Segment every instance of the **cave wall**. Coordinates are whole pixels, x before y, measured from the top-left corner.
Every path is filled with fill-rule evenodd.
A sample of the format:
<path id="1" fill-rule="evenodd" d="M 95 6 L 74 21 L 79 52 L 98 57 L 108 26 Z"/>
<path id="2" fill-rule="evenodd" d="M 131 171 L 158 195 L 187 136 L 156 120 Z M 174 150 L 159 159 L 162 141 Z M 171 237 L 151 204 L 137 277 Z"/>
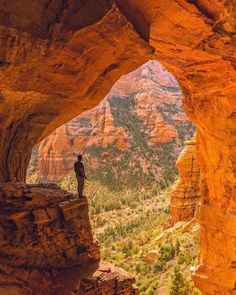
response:
<path id="1" fill-rule="evenodd" d="M 235 293 L 236 275 L 235 265 L 236 257 L 236 219 L 235 215 L 236 203 L 235 193 L 236 133 L 236 57 L 235 10 L 231 2 L 218 0 L 180 0 L 160 1 L 123 0 L 111 1 L 36 0 L 32 3 L 26 0 L 10 2 L 6 0 L 0 0 L 0 7 L 0 115 L 0 178 L 1 182 L 12 181 L 24 181 L 27 167 L 32 147 L 57 127 L 76 116 L 84 110 L 91 108 L 97 104 L 121 75 L 133 70 L 149 59 L 157 59 L 174 75 L 179 82 L 184 94 L 183 104 L 189 117 L 197 127 L 197 155 L 200 167 L 200 180 L 201 204 L 197 212 L 197 219 L 201 226 L 200 265 L 194 275 L 194 281 L 203 294 L 231 294 Z"/>
<path id="2" fill-rule="evenodd" d="M 17 1 L 14 5 L 2 0 L 0 10 L 1 14 L 0 25 L 1 42 L 0 59 L 1 98 L 0 111 L 1 115 L 0 162 L 0 181 L 16 180 L 20 181 L 25 179 L 26 170 L 32 148 L 35 144 L 48 135 L 57 127 L 84 111 L 93 107 L 105 96 L 115 81 L 123 74 L 135 69 L 150 58 L 151 48 L 138 35 L 122 14 L 118 10 L 116 6 L 111 6 L 109 1 L 100 1 L 106 8 L 102 13 L 89 3 L 96 3 L 96 1 L 69 1 L 54 21 L 45 19 L 48 14 L 56 14 L 55 7 L 65 1 L 34 1 L 34 6 L 27 1 Z M 85 17 L 92 18 L 91 24 L 83 27 L 78 23 L 78 27 L 68 25 L 69 20 L 79 21 Z M 43 22 L 50 23 L 47 35 L 39 30 L 44 30 Z M 27 14 L 24 7 L 28 7 Z M 39 11 L 44 11 L 43 15 Z"/>

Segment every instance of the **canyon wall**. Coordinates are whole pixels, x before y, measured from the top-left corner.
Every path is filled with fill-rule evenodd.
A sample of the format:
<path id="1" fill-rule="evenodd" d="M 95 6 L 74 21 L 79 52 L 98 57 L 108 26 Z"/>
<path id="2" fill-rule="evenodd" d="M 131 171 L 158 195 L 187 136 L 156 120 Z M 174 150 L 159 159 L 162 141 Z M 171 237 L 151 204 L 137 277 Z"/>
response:
<path id="1" fill-rule="evenodd" d="M 58 127 L 88 109 L 92 108 L 100 102 L 120 76 L 133 70 L 148 60 L 155 59 L 159 61 L 176 77 L 184 93 L 183 103 L 188 116 L 197 127 L 196 147 L 201 177 L 200 181 L 201 203 L 197 213 L 197 219 L 201 226 L 199 266 L 193 276 L 196 286 L 205 294 L 218 294 L 231 295 L 235 293 L 236 275 L 235 267 L 236 255 L 235 209 L 236 205 L 235 191 L 236 119 L 236 92 L 235 7 L 234 2 L 225 0 L 199 0 L 191 1 L 183 0 L 155 1 L 127 0 L 71 1 L 21 0 L 13 1 L 1 0 L 0 5 L 0 31 L 1 35 L 0 58 L 0 83 L 1 87 L 0 104 L 0 171 L 1 191 L 8 186 L 6 182 L 24 181 L 28 164 L 33 147 Z M 42 280 L 34 276 L 30 277 L 24 272 L 27 284 L 35 279 L 41 285 Z M 6 273 L 11 262 L 11 254 L 7 264 L 1 256 Z M 37 238 L 31 247 L 40 247 L 41 240 Z M 16 199 L 16 196 L 8 195 L 6 200 Z M 10 223 L 2 221 L 4 230 Z M 2 287 L 7 288 L 8 284 L 5 279 Z M 30 235 L 35 236 L 35 228 Z M 39 268 L 35 264 L 34 273 Z M 19 288 L 19 284 L 14 284 L 15 288 Z M 17 212 L 17 207 L 12 209 Z"/>
<path id="2" fill-rule="evenodd" d="M 56 181 L 61 180 L 73 171 L 73 166 L 78 154 L 82 153 L 89 178 L 99 178 L 101 182 L 106 178 L 105 171 L 114 181 L 113 185 L 120 185 L 124 178 L 129 178 L 134 186 L 132 178 L 146 186 L 152 182 L 168 184 L 175 176 L 175 161 L 183 146 L 183 141 L 190 139 L 194 131 L 193 125 L 189 122 L 182 106 L 181 98 L 182 94 L 177 82 L 162 65 L 155 61 L 150 61 L 138 69 L 120 78 L 102 102 L 92 110 L 85 112 L 71 121 L 60 127 L 40 143 L 33 155 L 30 169 L 35 170 L 39 180 Z M 127 180 L 126 187 L 130 185 Z"/>

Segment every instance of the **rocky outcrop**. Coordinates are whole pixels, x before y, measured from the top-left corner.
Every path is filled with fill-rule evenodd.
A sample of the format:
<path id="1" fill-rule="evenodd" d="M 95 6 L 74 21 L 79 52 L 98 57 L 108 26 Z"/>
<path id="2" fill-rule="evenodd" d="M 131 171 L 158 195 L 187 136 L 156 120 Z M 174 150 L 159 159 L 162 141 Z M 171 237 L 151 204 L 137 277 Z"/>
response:
<path id="1" fill-rule="evenodd" d="M 138 294 L 138 290 L 133 286 L 134 278 L 124 271 L 108 263 L 100 262 L 92 262 L 94 263 L 85 264 L 59 270 L 55 269 L 51 270 L 33 269 L 28 267 L 26 268 L 13 268 L 4 264 L 0 264 L 1 275 L 0 280 L 0 290 L 1 294 L 27 295 L 31 294 L 40 295 L 69 295 L 67 294 L 75 295 L 79 294 L 84 295 L 107 294 L 111 295 L 122 294 L 133 295 Z"/>
<path id="2" fill-rule="evenodd" d="M 151 133 L 151 140 L 150 138 L 149 143 L 150 145 L 161 144 L 166 144 L 172 142 L 174 138 L 175 139 L 178 138 L 178 133 L 174 126 L 166 123 L 163 119 L 161 115 L 157 116 L 155 121 L 154 128 Z M 186 133 L 185 136 L 187 135 Z"/>
<path id="3" fill-rule="evenodd" d="M 197 153 L 201 174 L 200 188 L 201 194 L 201 205 L 197 216 L 201 225 L 200 236 L 200 266 L 194 276 L 194 281 L 203 294 L 220 294 L 229 295 L 235 292 L 236 275 L 235 270 L 235 244 L 236 235 L 235 230 L 235 162 L 236 122 L 235 95 L 236 91 L 235 8 L 233 1 L 203 0 L 186 1 L 182 0 L 158 1 L 127 0 L 105 1 L 62 1 L 58 0 L 50 1 L 37 0 L 33 2 L 28 0 L 14 1 L 2 0 L 0 4 L 0 31 L 1 35 L 0 58 L 0 119 L 0 180 L 4 182 L 24 181 L 32 149 L 38 143 L 58 127 L 87 109 L 94 107 L 106 95 L 113 84 L 120 76 L 133 70 L 151 58 L 158 60 L 178 79 L 184 94 L 184 107 L 189 117 L 197 127 Z"/>
<path id="4" fill-rule="evenodd" d="M 170 145 L 172 157 L 168 170 L 172 170 L 177 156 L 182 147 L 183 141 L 188 139 L 192 136 L 194 129 L 184 112 L 181 101 L 182 94 L 178 84 L 172 75 L 170 75 L 162 65 L 155 61 L 149 61 L 135 71 L 128 74 L 120 78 L 102 102 L 92 110 L 87 111 L 71 121 L 60 127 L 56 130 L 39 144 L 37 158 L 33 157 L 32 166 L 36 166 L 37 176 L 39 180 L 56 181 L 61 180 L 71 172 L 78 153 L 83 153 L 86 166 L 99 169 L 99 171 L 107 170 L 107 160 L 106 165 L 102 162 L 104 154 L 109 154 L 110 158 L 126 165 L 126 169 L 125 173 L 129 175 L 129 171 L 134 171 L 134 166 L 130 167 L 125 164 L 126 160 L 123 161 L 119 153 L 126 152 L 132 150 L 132 155 L 130 155 L 130 162 L 138 161 L 145 157 L 146 161 L 146 167 L 142 164 L 137 172 L 142 177 L 143 172 L 156 175 L 155 181 L 159 182 L 163 178 L 165 173 L 160 155 L 157 149 L 161 145 L 163 150 L 167 149 L 166 145 Z M 135 150 L 141 149 L 143 151 L 145 148 L 142 143 L 134 132 L 139 133 L 147 145 L 146 151 L 155 153 L 155 160 L 152 156 L 143 154 L 141 157 Z M 159 161 L 160 171 L 157 173 L 151 165 L 154 160 Z M 119 179 L 115 166 L 110 173 Z M 122 112 L 127 112 L 127 118 L 122 117 Z M 102 156 L 97 151 L 102 149 Z M 96 150 L 92 155 L 91 148 Z M 113 162 L 108 164 L 113 167 Z"/>
<path id="5" fill-rule="evenodd" d="M 188 221 L 192 219 L 196 210 L 196 208 L 200 201 L 200 170 L 199 165 L 196 154 L 196 141 L 194 136 L 191 141 L 186 141 L 184 149 L 181 153 L 178 159 L 176 164 L 178 168 L 179 172 L 179 177 L 174 189 L 171 194 L 171 200 L 170 204 L 171 208 L 171 213 L 172 225 L 180 221 Z"/>
<path id="6" fill-rule="evenodd" d="M 133 286 L 134 278 L 123 271 L 103 263 L 99 263 L 100 257 L 98 242 L 93 237 L 88 214 L 88 205 L 86 199 L 80 200 L 67 192 L 52 184 L 31 185 L 19 184 L 7 184 L 0 191 L 1 210 L 0 225 L 0 269 L 1 273 L 0 280 L 0 294 L 7 294 L 12 291 L 15 295 L 30 294 L 60 294 L 64 295 L 71 294 L 94 294 L 99 291 L 103 294 L 136 294 Z"/>
<path id="7" fill-rule="evenodd" d="M 86 199 L 80 200 L 67 192 L 52 184 L 46 185 L 31 185 L 19 184 L 13 185 L 8 184 L 0 191 L 1 209 L 1 261 L 13 267 L 27 265 L 33 267 L 53 268 L 66 267 L 68 264 L 73 265 L 86 262 L 99 260 L 100 255 L 98 244 L 93 238 L 88 213 L 88 205 Z"/>

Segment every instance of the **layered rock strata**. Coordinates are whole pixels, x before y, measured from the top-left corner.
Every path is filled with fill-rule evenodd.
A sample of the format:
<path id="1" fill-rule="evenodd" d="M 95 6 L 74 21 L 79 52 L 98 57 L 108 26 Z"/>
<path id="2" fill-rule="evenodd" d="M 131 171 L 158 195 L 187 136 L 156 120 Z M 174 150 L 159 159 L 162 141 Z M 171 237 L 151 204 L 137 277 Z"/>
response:
<path id="1" fill-rule="evenodd" d="M 79 199 L 52 184 L 33 185 L 17 184 L 7 184 L 0 191 L 0 200 L 1 204 L 0 211 L 0 268 L 1 272 L 0 281 L 0 294 L 48 294 L 96 294 L 96 292 L 104 292 L 101 294 L 132 294 L 136 292 L 132 285 L 135 280 L 126 273 L 111 266 L 99 263 L 100 255 L 98 243 L 93 237 L 88 214 L 88 205 L 86 199 Z"/>
<path id="2" fill-rule="evenodd" d="M 0 264 L 1 275 L 0 280 L 0 294 L 29 295 L 92 295 L 98 294 L 111 295 L 134 295 L 138 294 L 138 290 L 133 286 L 134 278 L 121 269 L 117 268 L 110 264 L 102 262 L 95 262 L 67 268 L 59 269 L 45 269 L 25 267 L 12 268 L 5 264 Z"/>
<path id="3" fill-rule="evenodd" d="M 32 147 L 58 127 L 87 109 L 94 107 L 107 93 L 116 80 L 122 75 L 133 70 L 150 59 L 158 59 L 178 79 L 184 94 L 184 106 L 189 117 L 197 127 L 197 154 L 201 173 L 200 188 L 202 205 L 199 209 L 198 218 L 201 226 L 200 235 L 200 266 L 194 275 L 194 281 L 203 294 L 218 294 L 231 295 L 235 293 L 236 275 L 235 267 L 236 255 L 235 211 L 236 205 L 235 175 L 236 158 L 236 90 L 236 52 L 235 47 L 236 29 L 235 6 L 232 1 L 222 0 L 176 0 L 162 1 L 124 0 L 110 1 L 105 0 L 93 1 L 50 1 L 38 0 L 34 1 L 22 0 L 15 1 L 1 0 L 0 5 L 0 84 L 1 88 L 0 103 L 0 181 L 24 181 Z"/>
<path id="4" fill-rule="evenodd" d="M 42 267 L 65 267 L 68 263 L 72 264 L 83 263 L 99 259 L 99 252 L 98 243 L 93 238 L 88 213 L 88 205 L 86 200 L 79 200 L 61 189 L 55 185 L 30 185 L 7 185 L 0 191 L 1 209 L 1 253 L 2 261 L 11 266 L 22 266 L 24 265 Z"/>
<path id="5" fill-rule="evenodd" d="M 184 149 L 181 153 L 178 159 L 176 164 L 178 168 L 179 174 L 177 184 L 176 182 L 175 187 L 171 194 L 171 200 L 170 204 L 171 208 L 171 213 L 172 225 L 180 221 L 188 221 L 192 219 L 196 210 L 196 208 L 200 201 L 200 169 L 198 161 L 196 154 L 196 144 L 195 137 L 190 141 L 186 141 Z"/>
<path id="6" fill-rule="evenodd" d="M 197 142 L 202 142 L 197 151 L 201 174 L 200 188 L 201 194 L 201 201 L 196 213 L 196 218 L 200 226 L 200 253 L 199 260 L 200 264 L 193 277 L 196 286 L 205 294 L 214 294 L 231 295 L 235 293 L 236 279 L 236 270 L 235 266 L 236 256 L 236 234 L 235 230 L 236 226 L 235 207 L 236 209 L 235 163 L 235 149 L 232 144 L 227 145 L 225 141 L 218 141 L 217 139 L 205 141 L 202 134 L 197 134 Z"/>

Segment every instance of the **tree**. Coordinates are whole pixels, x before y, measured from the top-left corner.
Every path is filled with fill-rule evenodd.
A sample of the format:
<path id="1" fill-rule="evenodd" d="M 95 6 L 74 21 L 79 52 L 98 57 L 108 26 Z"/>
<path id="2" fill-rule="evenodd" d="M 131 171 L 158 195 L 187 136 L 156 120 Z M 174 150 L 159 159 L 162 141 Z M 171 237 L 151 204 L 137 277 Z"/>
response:
<path id="1" fill-rule="evenodd" d="M 190 290 L 189 289 L 189 284 L 185 278 L 182 274 L 179 267 L 177 265 L 174 270 L 174 274 L 173 274 L 171 283 L 170 288 L 170 295 L 188 295 Z"/>

